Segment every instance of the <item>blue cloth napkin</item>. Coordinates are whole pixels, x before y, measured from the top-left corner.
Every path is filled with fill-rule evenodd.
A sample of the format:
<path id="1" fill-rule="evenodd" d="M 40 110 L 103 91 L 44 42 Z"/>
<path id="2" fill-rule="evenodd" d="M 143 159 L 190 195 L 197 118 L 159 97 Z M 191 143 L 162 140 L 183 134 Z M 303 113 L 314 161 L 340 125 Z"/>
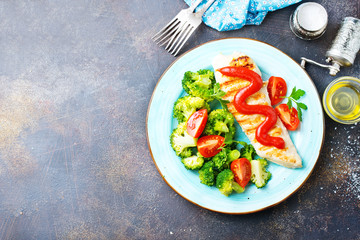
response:
<path id="1" fill-rule="evenodd" d="M 203 16 L 203 22 L 207 25 L 219 31 L 227 31 L 239 29 L 245 25 L 260 25 L 269 11 L 274 11 L 288 6 L 297 3 L 302 0 L 216 0 L 205 13 Z M 189 5 L 190 5 L 197 0 L 184 0 Z M 197 9 L 201 9 L 203 5 L 208 1 L 204 0 L 198 7 Z"/>

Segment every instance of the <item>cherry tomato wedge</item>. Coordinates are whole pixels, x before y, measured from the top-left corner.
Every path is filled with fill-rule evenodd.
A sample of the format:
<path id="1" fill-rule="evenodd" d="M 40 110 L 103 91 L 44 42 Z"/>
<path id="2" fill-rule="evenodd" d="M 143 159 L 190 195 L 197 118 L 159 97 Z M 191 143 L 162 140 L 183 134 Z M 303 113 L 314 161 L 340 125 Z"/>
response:
<path id="1" fill-rule="evenodd" d="M 296 109 L 293 106 L 290 111 L 287 105 L 288 104 L 279 104 L 275 109 L 278 115 L 283 123 L 287 129 L 292 131 L 297 129 L 298 126 L 300 122 L 298 117 L 298 113 Z"/>
<path id="2" fill-rule="evenodd" d="M 250 180 L 251 176 L 251 166 L 250 161 L 246 158 L 241 158 L 234 160 L 231 164 L 230 169 L 234 174 L 234 178 L 237 183 L 243 188 L 247 185 Z"/>
<path id="3" fill-rule="evenodd" d="M 275 105 L 281 102 L 284 99 L 280 97 L 282 97 L 286 96 L 287 90 L 287 85 L 284 79 L 280 77 L 277 77 L 274 76 L 270 77 L 267 87 L 268 94 L 271 101 L 271 105 Z"/>
<path id="4" fill-rule="evenodd" d="M 221 151 L 220 147 L 223 145 L 225 138 L 221 136 L 217 135 L 207 135 L 209 136 L 204 136 L 198 139 L 197 144 L 197 148 L 200 154 L 205 157 L 208 158 L 215 156 L 215 155 Z"/>
<path id="5" fill-rule="evenodd" d="M 205 128 L 208 116 L 208 114 L 207 109 L 202 109 L 197 111 L 191 115 L 187 122 L 187 130 L 188 134 L 195 138 L 197 138 L 200 136 L 204 129 Z"/>

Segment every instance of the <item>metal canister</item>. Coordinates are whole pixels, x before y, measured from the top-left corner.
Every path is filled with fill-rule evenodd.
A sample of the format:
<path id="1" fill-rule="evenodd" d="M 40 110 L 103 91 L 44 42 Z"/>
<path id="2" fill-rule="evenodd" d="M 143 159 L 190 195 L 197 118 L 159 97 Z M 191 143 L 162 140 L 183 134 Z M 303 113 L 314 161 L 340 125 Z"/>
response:
<path id="1" fill-rule="evenodd" d="M 298 6 L 290 18 L 290 27 L 293 33 L 298 37 L 305 40 L 312 40 L 321 37 L 324 33 L 327 27 L 328 17 L 326 9 L 321 5 L 317 3 L 313 2 L 308 2 L 302 4 Z"/>
<path id="2" fill-rule="evenodd" d="M 325 55 L 326 57 L 326 62 L 331 63 L 331 65 L 327 65 L 321 64 L 309 59 L 305 58 L 301 58 L 301 66 L 305 68 L 305 63 L 307 62 L 312 63 L 321 67 L 328 68 L 330 75 L 336 75 L 340 70 L 341 66 L 348 67 L 353 65 L 355 58 L 357 54 L 360 49 L 360 19 L 352 17 L 347 17 L 343 19 L 340 29 L 339 28 L 337 35 L 333 41 L 331 46 Z"/>

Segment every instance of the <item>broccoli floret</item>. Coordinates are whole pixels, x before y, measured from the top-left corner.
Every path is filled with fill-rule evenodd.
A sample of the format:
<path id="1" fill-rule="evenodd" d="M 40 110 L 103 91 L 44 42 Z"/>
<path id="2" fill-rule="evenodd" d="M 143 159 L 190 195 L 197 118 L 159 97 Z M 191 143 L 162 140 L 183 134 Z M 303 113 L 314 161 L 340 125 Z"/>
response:
<path id="1" fill-rule="evenodd" d="M 213 157 L 212 158 L 213 163 L 214 161 L 214 166 L 220 171 L 221 171 L 225 168 L 228 168 L 230 163 L 234 160 L 240 157 L 240 153 L 237 149 L 233 150 L 231 150 L 227 148 L 223 148 L 222 151 L 221 151 Z"/>
<path id="2" fill-rule="evenodd" d="M 268 164 L 267 161 L 264 159 L 256 159 L 258 160 L 254 160 L 250 161 L 251 165 L 251 182 L 253 182 L 255 184 L 257 188 L 261 188 L 265 186 L 270 178 L 271 178 L 271 173 L 265 169 Z"/>
<path id="3" fill-rule="evenodd" d="M 223 148 L 225 149 L 223 149 L 211 159 L 214 163 L 214 166 L 220 171 L 221 171 L 226 167 L 227 159 L 227 153 L 231 150 Z"/>
<path id="4" fill-rule="evenodd" d="M 195 155 L 185 158 L 182 159 L 182 163 L 183 163 L 186 169 L 191 170 L 197 170 L 201 168 L 203 166 L 204 162 L 204 158 L 199 154 L 197 155 Z"/>
<path id="5" fill-rule="evenodd" d="M 226 196 L 229 196 L 232 192 L 233 190 L 238 193 L 240 193 L 244 192 L 245 189 L 241 187 L 238 183 L 234 181 L 234 176 L 233 172 L 229 169 L 225 169 L 217 175 L 216 182 L 216 186 L 219 190 L 220 192 Z"/>
<path id="6" fill-rule="evenodd" d="M 185 91 L 190 95 L 203 98 L 207 101 L 211 101 L 217 98 L 223 106 L 223 102 L 221 98 L 226 94 L 226 93 L 220 89 L 220 85 L 216 82 L 213 71 L 205 69 L 201 69 L 200 71 L 194 72 L 189 71 L 185 73 L 182 82 L 182 86 Z"/>
<path id="7" fill-rule="evenodd" d="M 250 162 L 253 159 L 254 155 L 256 152 L 253 146 L 254 145 L 243 143 L 246 145 L 240 150 L 241 158 L 247 158 Z"/>
<path id="8" fill-rule="evenodd" d="M 186 122 L 191 115 L 195 112 L 200 109 L 206 109 L 210 112 L 210 107 L 208 103 L 203 99 L 199 97 L 185 96 L 180 98 L 175 102 L 173 110 L 173 115 L 178 121 L 179 122 Z"/>
<path id="9" fill-rule="evenodd" d="M 187 133 L 186 126 L 186 122 L 181 122 L 183 123 L 179 123 L 176 129 L 174 129 L 170 137 L 170 142 L 172 147 L 178 156 L 184 158 L 192 156 L 192 152 L 191 147 L 196 147 L 197 143 L 197 138 L 194 138 Z"/>
<path id="10" fill-rule="evenodd" d="M 233 173 L 230 169 L 226 169 L 219 173 L 216 179 L 216 186 L 219 190 L 220 192 L 226 196 L 228 196 L 232 193 L 233 189 L 232 185 L 233 185 L 234 174 Z"/>
<path id="11" fill-rule="evenodd" d="M 194 72 L 189 71 L 185 72 L 184 77 L 182 81 L 182 84 L 185 91 L 189 94 L 191 94 L 191 91 L 198 86 L 205 89 L 209 89 L 216 81 L 215 80 L 214 74 L 215 73 L 210 70 L 205 69 L 201 69 L 200 71 Z"/>
<path id="12" fill-rule="evenodd" d="M 203 133 L 206 135 L 218 135 L 225 136 L 227 132 L 229 134 L 231 135 L 229 137 L 233 138 L 234 134 L 235 136 L 236 129 L 234 125 L 234 118 L 232 114 L 226 110 L 224 109 L 218 109 L 211 111 L 208 117 L 207 123 Z"/>
<path id="13" fill-rule="evenodd" d="M 214 168 L 214 163 L 211 161 L 209 161 L 205 163 L 199 171 L 199 174 L 200 182 L 204 184 L 209 186 L 213 186 L 215 184 L 215 180 L 217 175 L 217 171 Z"/>
<path id="14" fill-rule="evenodd" d="M 215 80 L 214 74 L 212 71 L 205 69 L 201 69 L 200 71 L 194 72 L 189 71 L 185 72 L 184 77 L 182 81 L 182 86 L 185 91 L 190 95 L 194 96 L 201 97 L 203 98 L 204 96 L 211 95 L 213 89 L 213 85 L 214 85 L 216 81 Z"/>

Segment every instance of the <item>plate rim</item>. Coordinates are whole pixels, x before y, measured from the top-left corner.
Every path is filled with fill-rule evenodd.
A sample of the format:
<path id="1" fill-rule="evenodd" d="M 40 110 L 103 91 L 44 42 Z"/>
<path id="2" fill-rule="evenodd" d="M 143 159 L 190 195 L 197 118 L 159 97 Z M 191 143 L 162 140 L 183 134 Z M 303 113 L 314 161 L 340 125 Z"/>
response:
<path id="1" fill-rule="evenodd" d="M 171 69 L 174 64 L 182 58 L 189 53 L 202 46 L 214 42 L 226 40 L 243 40 L 252 41 L 267 45 L 273 48 L 283 54 L 291 60 L 306 74 L 314 88 L 316 89 L 317 97 L 321 106 L 321 99 L 318 91 L 312 79 L 306 71 L 306 70 L 301 67 L 301 65 L 288 55 L 281 50 L 268 43 L 255 39 L 250 38 L 238 37 L 228 37 L 226 38 L 214 39 L 198 45 L 188 50 L 182 54 L 169 65 L 164 71 L 159 78 L 155 86 L 150 99 L 147 110 L 146 119 L 146 135 L 148 148 L 152 159 L 160 175 L 167 185 L 179 195 L 186 200 L 193 204 L 205 209 L 215 212 L 232 215 L 242 215 L 249 214 L 266 210 L 280 204 L 296 193 L 307 181 L 312 174 L 319 159 L 320 154 L 323 147 L 325 136 L 325 119 L 323 111 L 321 111 L 321 117 L 323 121 L 322 138 L 319 150 L 318 150 L 315 162 L 309 173 L 300 185 L 289 194 L 285 197 L 278 201 L 270 205 L 250 211 L 242 212 L 225 212 L 217 210 L 202 206 L 184 196 L 180 193 L 167 181 L 156 162 L 151 149 L 149 137 L 148 122 L 149 114 L 153 98 L 157 88 L 160 82 L 166 73 Z"/>

